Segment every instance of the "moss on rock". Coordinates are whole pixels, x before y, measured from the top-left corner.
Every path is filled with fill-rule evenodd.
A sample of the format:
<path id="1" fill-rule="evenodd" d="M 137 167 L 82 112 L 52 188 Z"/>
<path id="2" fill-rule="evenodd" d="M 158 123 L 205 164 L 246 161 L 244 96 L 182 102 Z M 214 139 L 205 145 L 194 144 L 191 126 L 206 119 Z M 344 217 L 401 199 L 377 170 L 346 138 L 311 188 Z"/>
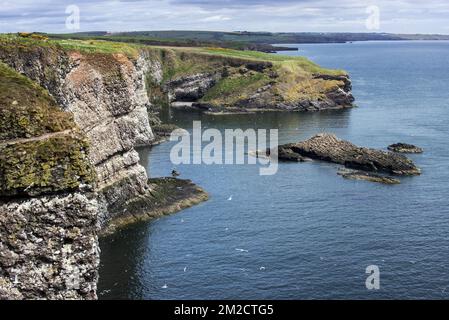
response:
<path id="1" fill-rule="evenodd" d="M 33 140 L 21 143 L 7 144 L 0 146 L 0 196 L 6 196 L 29 195 L 58 192 L 68 190 L 75 190 L 82 184 L 92 184 L 95 180 L 95 174 L 87 159 L 87 155 L 88 145 L 86 140 L 78 134 L 60 134 L 41 140 Z"/>
<path id="2" fill-rule="evenodd" d="M 0 196 L 36 195 L 77 189 L 84 184 L 89 185 L 95 181 L 95 173 L 87 158 L 88 144 L 85 138 L 76 127 L 71 114 L 60 109 L 48 92 L 37 84 L 8 67 L 0 62 Z"/>
<path id="3" fill-rule="evenodd" d="M 75 126 L 71 114 L 63 111 L 59 108 L 53 98 L 49 95 L 47 91 L 26 77 L 19 74 L 1 62 L 0 64 L 0 140 L 34 137 L 47 133 L 57 132 L 73 128 Z"/>

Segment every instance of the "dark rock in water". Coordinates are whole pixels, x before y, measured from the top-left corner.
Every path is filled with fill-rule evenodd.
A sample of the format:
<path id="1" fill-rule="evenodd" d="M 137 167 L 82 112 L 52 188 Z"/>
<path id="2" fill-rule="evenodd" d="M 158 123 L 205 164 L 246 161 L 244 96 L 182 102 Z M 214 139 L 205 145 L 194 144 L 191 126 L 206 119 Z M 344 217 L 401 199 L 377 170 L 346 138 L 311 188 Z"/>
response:
<path id="1" fill-rule="evenodd" d="M 402 143 L 397 143 L 388 146 L 388 150 L 389 150 L 400 153 L 422 153 L 423 151 L 423 149 L 414 145 L 410 144 Z"/>
<path id="2" fill-rule="evenodd" d="M 400 184 L 400 180 L 390 177 L 372 173 L 362 171 L 352 170 L 340 170 L 336 173 L 344 178 L 356 180 L 363 180 L 372 182 L 376 182 L 386 184 Z"/>
<path id="3" fill-rule="evenodd" d="M 301 157 L 314 159 L 341 164 L 349 168 L 368 171 L 381 172 L 398 175 L 418 175 L 422 172 L 413 162 L 405 156 L 390 152 L 356 146 L 350 142 L 338 139 L 334 134 L 322 133 L 302 142 L 280 146 L 279 150 L 288 155 L 290 151 Z"/>
<path id="4" fill-rule="evenodd" d="M 298 153 L 294 152 L 291 148 L 292 144 L 288 144 L 286 145 L 282 145 L 278 147 L 278 159 L 281 161 L 302 162 L 310 160 L 310 158 L 307 158 L 302 156 Z"/>

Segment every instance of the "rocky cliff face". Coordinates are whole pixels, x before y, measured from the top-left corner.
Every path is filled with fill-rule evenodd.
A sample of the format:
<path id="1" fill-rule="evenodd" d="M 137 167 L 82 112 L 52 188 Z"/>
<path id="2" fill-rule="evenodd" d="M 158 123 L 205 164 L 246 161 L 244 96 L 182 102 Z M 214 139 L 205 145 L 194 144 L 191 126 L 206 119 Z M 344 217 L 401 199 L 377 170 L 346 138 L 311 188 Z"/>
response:
<path id="1" fill-rule="evenodd" d="M 107 224 L 109 220 L 125 212 L 128 204 L 134 201 L 141 201 L 150 190 L 145 169 L 138 163 L 139 158 L 134 146 L 150 144 L 154 138 L 149 122 L 147 110 L 149 102 L 146 92 L 144 79 L 147 72 L 158 72 L 143 56 L 133 60 L 122 54 L 84 53 L 62 50 L 56 47 L 46 47 L 40 46 L 25 48 L 18 46 L 0 49 L 0 58 L 16 70 L 34 80 L 49 91 L 63 109 L 72 112 L 75 122 L 85 134 L 93 147 L 88 157 L 94 166 L 97 174 L 97 189 L 100 211 L 99 218 L 101 225 Z"/>
<path id="2" fill-rule="evenodd" d="M 18 74 L 0 62 L 0 246 L 0 299 L 96 299 L 97 268 L 99 261 L 99 253 L 97 236 L 98 226 L 97 220 L 98 204 L 94 191 L 95 181 L 95 173 L 88 158 L 89 147 L 86 136 L 79 130 L 69 113 L 61 111 L 47 92 L 25 77 Z"/>
<path id="3" fill-rule="evenodd" d="M 120 53 L 91 53 L 84 51 L 63 49 L 59 46 L 45 43 L 24 45 L 6 41 L 0 47 L 0 147 L 0 299 L 95 299 L 99 260 L 98 233 L 114 231 L 116 225 L 149 219 L 177 211 L 207 199 L 207 193 L 189 181 L 173 179 L 148 179 L 145 168 L 141 166 L 135 147 L 152 143 L 154 139 L 148 116 L 149 103 L 145 78 L 162 79 L 162 64 L 144 51 L 133 57 Z"/>

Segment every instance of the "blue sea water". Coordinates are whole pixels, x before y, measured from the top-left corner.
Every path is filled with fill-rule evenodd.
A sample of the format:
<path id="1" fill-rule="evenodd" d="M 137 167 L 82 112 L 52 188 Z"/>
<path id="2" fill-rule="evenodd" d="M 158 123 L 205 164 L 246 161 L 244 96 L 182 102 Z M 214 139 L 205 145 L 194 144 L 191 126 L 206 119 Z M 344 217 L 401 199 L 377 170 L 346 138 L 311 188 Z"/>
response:
<path id="1" fill-rule="evenodd" d="M 387 145 L 397 142 L 409 142 L 425 148 L 423 154 L 410 156 L 422 170 L 422 176 L 402 178 L 401 185 L 383 185 L 369 182 L 345 180 L 336 174 L 337 165 L 316 162 L 306 163 L 280 163 L 278 173 L 273 176 L 260 176 L 257 165 L 178 165 L 182 178 L 190 178 L 209 192 L 211 200 L 179 213 L 150 222 L 131 226 L 101 240 L 100 298 L 161 299 L 380 299 L 449 298 L 449 87 L 449 42 L 362 42 L 343 44 L 296 45 L 300 51 L 281 54 L 302 55 L 325 67 L 348 70 L 353 82 L 353 91 L 358 107 L 350 110 L 315 113 L 269 113 L 254 115 L 209 116 L 195 113 L 172 112 L 172 121 L 187 130 L 191 129 L 193 120 L 202 120 L 203 127 L 226 128 L 279 128 L 279 143 L 294 142 L 324 131 L 332 132 L 359 145 L 385 149 Z M 169 159 L 170 150 L 174 143 L 168 142 L 149 149 L 140 150 L 141 160 L 152 177 L 169 175 L 173 167 Z M 375 264 L 380 268 L 380 290 L 366 290 L 366 267 Z"/>

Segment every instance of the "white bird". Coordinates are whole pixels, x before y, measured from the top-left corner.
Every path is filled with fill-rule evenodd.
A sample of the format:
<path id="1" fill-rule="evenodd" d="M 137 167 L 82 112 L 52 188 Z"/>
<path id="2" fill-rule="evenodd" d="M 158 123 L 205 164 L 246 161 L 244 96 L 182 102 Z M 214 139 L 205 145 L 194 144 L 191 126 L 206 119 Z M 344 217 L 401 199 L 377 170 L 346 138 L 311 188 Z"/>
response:
<path id="1" fill-rule="evenodd" d="M 164 284 L 162 287 L 162 289 L 167 289 L 168 288 L 167 284 Z"/>

